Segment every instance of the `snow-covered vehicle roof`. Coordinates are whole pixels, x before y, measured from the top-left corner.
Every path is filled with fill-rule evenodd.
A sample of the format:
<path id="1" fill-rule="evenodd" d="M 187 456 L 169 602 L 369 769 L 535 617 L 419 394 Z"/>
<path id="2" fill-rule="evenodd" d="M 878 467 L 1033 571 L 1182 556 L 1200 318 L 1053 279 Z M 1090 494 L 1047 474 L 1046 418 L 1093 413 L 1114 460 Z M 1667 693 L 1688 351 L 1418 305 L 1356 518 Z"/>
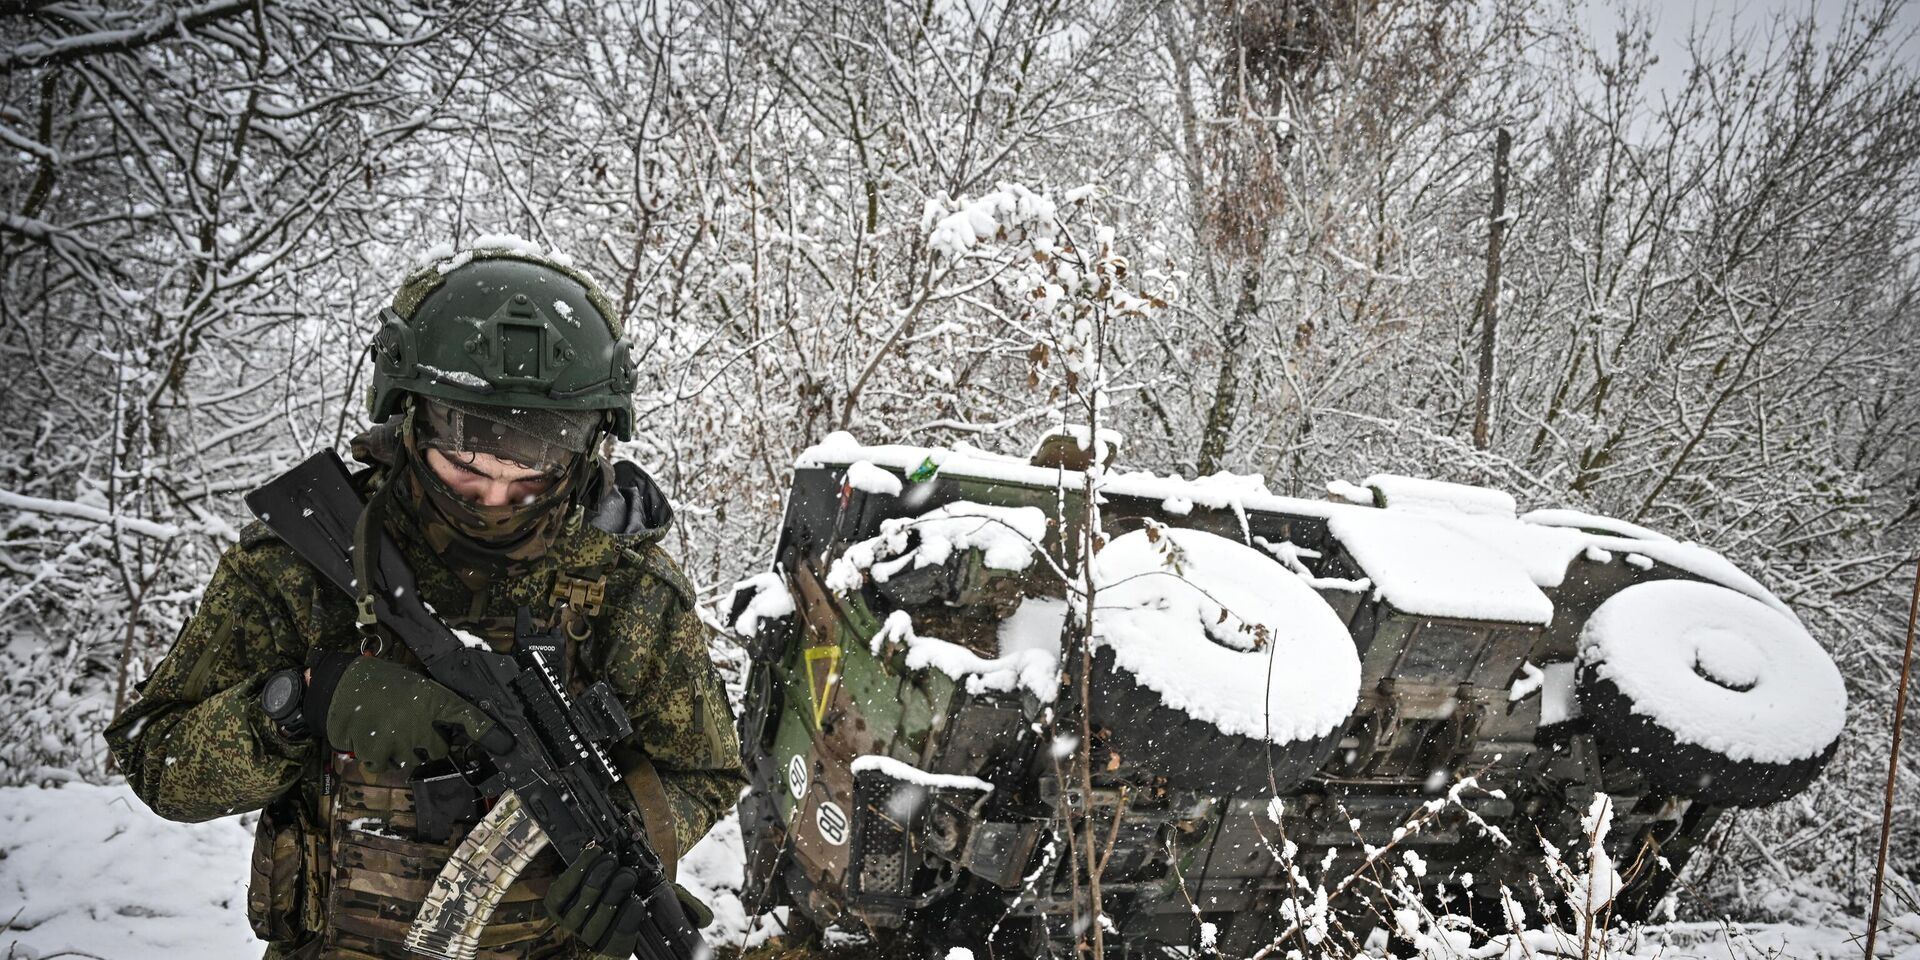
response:
<path id="1" fill-rule="evenodd" d="M 1559 587 L 1575 558 L 1606 559 L 1646 569 L 1656 562 L 1746 594 L 1793 618 L 1794 614 L 1780 599 L 1713 549 L 1673 539 L 1622 520 L 1558 509 L 1540 509 L 1519 516 L 1512 495 L 1488 488 L 1381 473 L 1368 477 L 1362 485 L 1335 484 L 1337 491 L 1371 496 L 1372 506 L 1343 499 L 1314 500 L 1270 493 L 1258 476 L 1223 474 L 1193 479 L 1122 470 L 1107 472 L 1100 482 L 1103 495 L 1157 501 L 1170 513 L 1183 513 L 1195 506 L 1246 514 L 1270 514 L 1321 519 L 1353 556 L 1380 597 L 1403 612 L 1439 617 L 1544 624 L 1552 619 L 1552 603 L 1541 589 Z M 968 449 L 906 445 L 862 445 L 849 433 L 835 432 L 800 453 L 796 468 L 842 466 L 861 474 L 876 467 L 909 475 L 919 470 L 1029 488 L 1078 490 L 1084 482 L 1080 471 L 1036 466 L 1024 459 Z"/>

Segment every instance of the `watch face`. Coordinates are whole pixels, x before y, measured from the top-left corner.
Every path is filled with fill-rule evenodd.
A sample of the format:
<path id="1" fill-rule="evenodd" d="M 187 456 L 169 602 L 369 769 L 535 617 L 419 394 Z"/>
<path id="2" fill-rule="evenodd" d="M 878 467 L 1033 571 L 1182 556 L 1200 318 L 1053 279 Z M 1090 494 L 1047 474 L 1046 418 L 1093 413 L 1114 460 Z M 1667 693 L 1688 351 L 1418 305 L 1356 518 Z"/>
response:
<path id="1" fill-rule="evenodd" d="M 262 692 L 262 706 L 269 715 L 277 718 L 284 715 L 293 701 L 297 688 L 296 677 L 289 673 L 278 673 L 269 678 Z"/>

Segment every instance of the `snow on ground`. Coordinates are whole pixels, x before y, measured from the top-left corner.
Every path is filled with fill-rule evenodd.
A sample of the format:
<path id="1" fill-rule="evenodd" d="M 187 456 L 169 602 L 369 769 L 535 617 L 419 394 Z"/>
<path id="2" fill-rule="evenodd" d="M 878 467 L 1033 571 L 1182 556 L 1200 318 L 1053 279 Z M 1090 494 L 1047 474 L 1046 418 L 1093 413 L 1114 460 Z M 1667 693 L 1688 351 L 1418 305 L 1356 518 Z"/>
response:
<path id="1" fill-rule="evenodd" d="M 1519 938 L 1505 934 L 1477 947 L 1469 946 L 1463 933 L 1418 937 L 1421 960 L 1576 960 L 1585 956 L 1597 960 L 1849 960 L 1862 956 L 1863 936 L 1859 929 L 1809 924 L 1776 923 L 1748 924 L 1713 922 L 1685 922 L 1640 927 L 1627 934 L 1610 934 L 1604 947 L 1590 939 L 1584 952 L 1579 934 L 1564 931 L 1526 930 Z M 1885 920 L 1876 951 L 1877 960 L 1920 960 L 1920 914 L 1909 913 Z M 1390 957 L 1377 943 L 1369 946 L 1368 957 Z"/>
<path id="2" fill-rule="evenodd" d="M 756 945 L 781 932 L 779 924 L 766 917 L 753 918 L 739 897 L 744 877 L 745 854 L 738 817 L 731 815 L 716 824 L 706 837 L 680 860 L 678 881 L 712 908 L 715 921 L 702 932 L 710 945 L 743 948 Z"/>
<path id="3" fill-rule="evenodd" d="M 237 815 L 199 824 L 174 823 L 156 816 L 126 786 L 73 783 L 56 788 L 0 787 L 0 956 L 12 960 L 49 960 L 59 957 L 147 960 L 154 958 L 235 958 L 259 956 L 265 946 L 252 934 L 245 916 L 245 893 L 254 817 Z M 752 924 L 740 900 L 744 854 L 737 820 L 729 816 L 681 860 L 680 881 L 714 908 L 715 922 L 705 932 L 710 943 L 736 946 L 758 943 L 779 929 L 767 919 Z"/>
<path id="4" fill-rule="evenodd" d="M 245 918 L 245 890 L 252 839 L 251 818 L 231 817 L 200 824 L 171 823 L 156 816 L 125 787 L 73 783 L 56 788 L 12 787 L 0 789 L 0 915 L 9 921 L 0 939 L 8 958 L 45 958 L 66 955 L 132 960 L 145 957 L 256 957 L 262 949 Z"/>
<path id="5" fill-rule="evenodd" d="M 202 824 L 173 824 L 154 815 L 123 785 L 101 786 L 75 783 L 56 788 L 0 787 L 0 947 L 6 960 L 51 960 L 58 957 L 152 960 L 254 957 L 264 948 L 252 935 L 244 917 L 244 886 L 251 841 L 250 817 L 230 817 Z M 1643 927 L 1606 953 L 1613 960 L 1845 960 L 1861 955 L 1861 922 L 1848 925 L 1692 922 Z M 738 897 L 744 859 L 737 820 L 728 817 L 681 861 L 680 881 L 715 908 L 716 920 L 706 932 L 710 944 L 758 944 L 779 928 L 770 919 L 752 923 Z M 1885 960 L 1920 960 L 1920 913 L 1905 912 L 1884 919 L 1878 955 Z M 1534 957 L 1550 957 L 1552 934 L 1529 932 Z M 1577 938 L 1566 938 L 1574 957 L 1579 956 Z M 1464 952 L 1435 954 L 1453 960 L 1471 955 Z M 1527 951 L 1515 949 L 1510 960 L 1527 960 Z"/>

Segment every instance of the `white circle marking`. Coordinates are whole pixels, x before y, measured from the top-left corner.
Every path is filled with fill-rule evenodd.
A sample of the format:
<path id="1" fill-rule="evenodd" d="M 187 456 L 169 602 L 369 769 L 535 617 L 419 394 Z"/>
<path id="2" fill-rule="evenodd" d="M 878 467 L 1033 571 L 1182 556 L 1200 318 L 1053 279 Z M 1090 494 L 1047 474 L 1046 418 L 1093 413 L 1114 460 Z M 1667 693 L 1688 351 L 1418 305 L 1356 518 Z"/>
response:
<path id="1" fill-rule="evenodd" d="M 805 794 L 808 786 L 808 767 L 804 757 L 796 753 L 790 760 L 787 766 L 787 776 L 790 793 L 797 800 Z"/>
<path id="2" fill-rule="evenodd" d="M 816 811 L 816 824 L 823 839 L 835 846 L 845 845 L 848 838 L 849 819 L 843 809 L 834 802 L 822 800 Z"/>

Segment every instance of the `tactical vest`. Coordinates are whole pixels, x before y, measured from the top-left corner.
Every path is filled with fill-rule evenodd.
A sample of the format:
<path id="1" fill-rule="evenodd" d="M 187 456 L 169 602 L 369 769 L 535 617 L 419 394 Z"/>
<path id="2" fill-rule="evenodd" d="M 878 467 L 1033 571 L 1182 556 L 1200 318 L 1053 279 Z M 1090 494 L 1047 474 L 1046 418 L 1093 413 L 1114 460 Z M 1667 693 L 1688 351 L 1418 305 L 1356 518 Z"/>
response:
<path id="1" fill-rule="evenodd" d="M 335 755 L 332 759 L 334 779 L 328 822 L 331 857 L 323 957 L 345 960 L 403 960 L 413 955 L 404 948 L 405 935 L 437 876 L 472 824 L 456 824 L 446 842 L 433 842 L 417 836 L 415 793 L 406 773 L 400 771 L 372 774 L 351 758 Z M 542 960 L 570 955 L 565 936 L 552 926 L 541 900 L 559 869 L 558 859 L 547 850 L 510 886 L 485 928 L 476 960 Z M 507 652 L 512 642 L 512 625 L 454 620 L 451 624 L 478 634 L 500 652 Z M 409 653 L 390 644 L 382 654 L 419 668 Z M 571 643 L 566 662 L 577 663 Z"/>
<path id="2" fill-rule="evenodd" d="M 467 831 L 461 826 L 445 844 L 416 839 L 413 792 L 404 773 L 368 774 L 353 760 L 336 760 L 337 780 L 329 806 L 328 826 L 331 858 L 321 957 L 345 960 L 405 960 L 415 956 L 404 949 L 405 935 L 439 872 Z M 541 900 L 560 865 L 551 852 L 543 852 L 508 890 L 485 928 L 478 957 L 484 960 L 534 960 L 574 956 L 573 944 L 551 924 Z"/>

